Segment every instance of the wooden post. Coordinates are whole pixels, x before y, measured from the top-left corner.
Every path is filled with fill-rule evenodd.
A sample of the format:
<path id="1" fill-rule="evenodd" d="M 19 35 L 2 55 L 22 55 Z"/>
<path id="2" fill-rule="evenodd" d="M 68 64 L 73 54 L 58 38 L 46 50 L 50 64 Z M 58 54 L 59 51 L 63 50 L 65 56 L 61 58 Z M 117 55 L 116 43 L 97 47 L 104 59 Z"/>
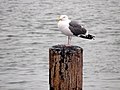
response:
<path id="1" fill-rule="evenodd" d="M 61 45 L 57 45 L 52 47 L 49 49 L 49 78 L 50 90 L 82 90 L 82 80 L 83 58 L 83 49 L 81 47 L 75 46 L 69 46 Z"/>

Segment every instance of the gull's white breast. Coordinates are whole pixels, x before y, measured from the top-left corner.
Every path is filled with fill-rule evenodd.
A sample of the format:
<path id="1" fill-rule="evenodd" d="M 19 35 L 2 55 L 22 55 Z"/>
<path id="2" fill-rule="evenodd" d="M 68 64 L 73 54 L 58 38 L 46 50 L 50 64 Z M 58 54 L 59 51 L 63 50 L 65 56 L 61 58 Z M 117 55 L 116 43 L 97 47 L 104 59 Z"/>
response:
<path id="1" fill-rule="evenodd" d="M 60 31 L 64 34 L 68 36 L 73 36 L 73 34 L 70 30 L 69 28 L 69 24 L 70 20 L 66 21 L 59 21 L 58 23 L 58 27 Z"/>

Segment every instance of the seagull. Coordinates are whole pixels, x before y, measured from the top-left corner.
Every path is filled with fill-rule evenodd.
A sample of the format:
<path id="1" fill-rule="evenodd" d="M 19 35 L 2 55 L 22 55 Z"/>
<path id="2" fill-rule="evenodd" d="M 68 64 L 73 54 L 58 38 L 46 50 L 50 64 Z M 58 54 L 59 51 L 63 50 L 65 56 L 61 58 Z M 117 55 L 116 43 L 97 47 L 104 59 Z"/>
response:
<path id="1" fill-rule="evenodd" d="M 80 37 L 86 39 L 94 39 L 95 36 L 94 36 L 90 34 L 87 33 L 89 32 L 76 21 L 73 21 L 69 19 L 67 15 L 60 15 L 58 23 L 58 28 L 61 32 L 67 36 L 68 36 L 68 40 L 67 45 L 70 45 L 71 40 L 72 36 Z"/>

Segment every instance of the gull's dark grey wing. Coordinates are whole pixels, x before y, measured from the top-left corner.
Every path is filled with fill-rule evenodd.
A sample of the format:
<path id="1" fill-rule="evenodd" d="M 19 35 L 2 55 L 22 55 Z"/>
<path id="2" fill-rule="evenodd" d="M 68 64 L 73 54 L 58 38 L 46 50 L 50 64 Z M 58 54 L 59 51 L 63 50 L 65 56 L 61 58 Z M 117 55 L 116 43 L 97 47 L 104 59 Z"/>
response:
<path id="1" fill-rule="evenodd" d="M 69 28 L 71 31 L 75 36 L 82 35 L 86 34 L 87 30 L 85 28 L 81 27 L 81 26 L 78 22 L 74 21 L 71 21 L 69 24 Z"/>

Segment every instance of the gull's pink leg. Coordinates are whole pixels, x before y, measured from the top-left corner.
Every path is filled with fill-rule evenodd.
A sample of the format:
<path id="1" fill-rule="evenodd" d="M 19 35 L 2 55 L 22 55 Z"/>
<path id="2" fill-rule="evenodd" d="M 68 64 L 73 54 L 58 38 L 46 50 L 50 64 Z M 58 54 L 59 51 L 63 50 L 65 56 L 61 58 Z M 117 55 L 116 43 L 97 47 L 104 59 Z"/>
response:
<path id="1" fill-rule="evenodd" d="M 68 36 L 68 44 L 67 45 L 69 46 L 71 42 L 72 37 L 70 36 Z"/>

